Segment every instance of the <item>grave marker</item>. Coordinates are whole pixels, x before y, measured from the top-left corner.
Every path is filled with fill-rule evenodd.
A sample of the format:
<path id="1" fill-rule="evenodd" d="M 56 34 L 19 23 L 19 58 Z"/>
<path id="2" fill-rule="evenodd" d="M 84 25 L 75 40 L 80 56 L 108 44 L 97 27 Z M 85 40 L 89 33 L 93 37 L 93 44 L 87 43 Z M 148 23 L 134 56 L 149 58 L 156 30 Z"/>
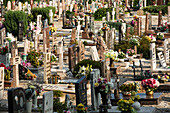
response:
<path id="1" fill-rule="evenodd" d="M 78 62 L 83 61 L 81 60 L 85 59 L 85 53 L 84 55 L 85 50 L 84 49 L 84 45 L 81 40 L 80 42 L 79 40 L 78 45 L 78 49 L 77 47 L 78 51 Z"/>
<path id="2" fill-rule="evenodd" d="M 49 20 L 50 18 L 49 22 L 52 23 L 53 23 L 53 14 L 52 10 L 53 9 L 49 10 Z"/>
<path id="3" fill-rule="evenodd" d="M 43 106 L 42 113 L 53 113 L 53 91 L 50 91 L 43 94 Z"/>
<path id="4" fill-rule="evenodd" d="M 168 6 L 168 22 L 170 22 L 170 6 Z"/>
<path id="5" fill-rule="evenodd" d="M 158 20 L 158 26 L 161 26 L 162 24 L 162 11 L 159 11 Z"/>
<path id="6" fill-rule="evenodd" d="M 150 50 L 151 64 L 151 70 L 155 70 L 156 68 L 156 54 L 155 50 L 156 52 L 155 47 L 155 43 L 151 43 L 150 46 Z"/>
<path id="7" fill-rule="evenodd" d="M 59 41 L 58 44 L 57 50 L 57 54 L 59 54 L 59 69 L 63 69 L 63 51 L 64 53 L 63 48 L 63 41 Z"/>
<path id="8" fill-rule="evenodd" d="M 5 28 L 2 28 L 0 31 L 0 45 L 3 45 L 4 44 L 4 40 L 6 36 Z"/>
<path id="9" fill-rule="evenodd" d="M 92 60 L 97 61 L 99 61 L 100 60 L 97 50 L 96 46 L 92 46 L 90 49 L 90 53 L 92 58 Z"/>
<path id="10" fill-rule="evenodd" d="M 0 67 L 0 100 L 3 99 L 4 91 L 4 67 Z"/>
<path id="11" fill-rule="evenodd" d="M 11 88 L 13 89 L 9 89 L 8 92 L 8 112 L 11 113 L 23 113 L 27 112 L 25 111 L 26 105 L 25 101 L 26 103 L 25 92 L 23 88 Z"/>
<path id="12" fill-rule="evenodd" d="M 76 61 L 77 49 L 75 44 L 71 45 L 68 49 L 69 63 L 69 68 L 72 73 L 74 69 L 74 65 L 75 66 L 77 62 Z"/>
<path id="13" fill-rule="evenodd" d="M 19 31 L 18 34 L 17 41 L 23 41 L 23 35 L 24 29 L 24 25 L 23 21 L 19 21 L 19 25 L 18 30 Z"/>
<path id="14" fill-rule="evenodd" d="M 166 68 L 167 66 L 162 52 L 159 52 L 158 55 L 159 60 L 162 67 Z"/>
<path id="15" fill-rule="evenodd" d="M 164 53 L 165 61 L 168 65 L 169 63 L 169 51 L 168 44 L 169 46 L 168 39 L 165 39 L 164 42 Z"/>
<path id="16" fill-rule="evenodd" d="M 47 83 L 48 83 L 48 78 L 50 77 L 51 73 L 51 52 L 44 52 L 44 82 Z"/>
<path id="17" fill-rule="evenodd" d="M 76 99 L 76 106 L 81 103 L 85 106 L 87 106 L 87 85 L 86 76 L 84 76 L 80 78 L 75 84 Z"/>

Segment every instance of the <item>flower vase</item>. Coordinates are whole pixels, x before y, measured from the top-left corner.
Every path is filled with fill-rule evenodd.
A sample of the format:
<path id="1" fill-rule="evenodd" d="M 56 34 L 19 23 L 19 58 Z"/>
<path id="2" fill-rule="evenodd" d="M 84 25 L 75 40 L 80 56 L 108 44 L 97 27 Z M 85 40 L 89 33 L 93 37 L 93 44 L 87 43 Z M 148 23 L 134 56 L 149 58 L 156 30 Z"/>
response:
<path id="1" fill-rule="evenodd" d="M 152 91 L 148 92 L 146 92 L 146 95 L 153 95 L 155 93 Z"/>
<path id="2" fill-rule="evenodd" d="M 140 110 L 141 105 L 138 101 L 134 101 L 134 103 L 132 105 L 133 108 L 138 111 L 139 110 Z"/>
<path id="3" fill-rule="evenodd" d="M 22 55 L 22 60 L 25 62 L 27 58 L 27 55 Z"/>
<path id="4" fill-rule="evenodd" d="M 34 108 L 35 108 L 39 107 L 37 105 L 37 96 L 34 96 Z"/>
<path id="5" fill-rule="evenodd" d="M 103 105 L 107 105 L 108 100 L 107 93 L 103 93 L 102 91 L 101 95 L 102 99 L 102 103 Z"/>
<path id="6" fill-rule="evenodd" d="M 31 113 L 32 109 L 32 100 L 28 100 L 27 102 L 26 100 L 26 113 Z"/>

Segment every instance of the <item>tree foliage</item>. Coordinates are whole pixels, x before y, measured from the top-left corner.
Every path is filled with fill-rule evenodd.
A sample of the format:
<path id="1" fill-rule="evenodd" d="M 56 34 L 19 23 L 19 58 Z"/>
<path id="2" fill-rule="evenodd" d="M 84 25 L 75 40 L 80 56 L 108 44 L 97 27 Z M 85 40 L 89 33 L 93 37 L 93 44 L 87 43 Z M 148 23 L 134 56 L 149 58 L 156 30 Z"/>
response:
<path id="1" fill-rule="evenodd" d="M 7 32 L 11 33 L 15 36 L 18 36 L 18 31 L 19 21 L 23 21 L 24 25 L 24 32 L 23 30 L 24 34 L 25 35 L 27 28 L 28 24 L 27 21 L 27 17 L 28 17 L 26 13 L 22 11 L 9 11 L 4 15 L 5 19 L 5 22 L 3 23 L 7 31 Z"/>

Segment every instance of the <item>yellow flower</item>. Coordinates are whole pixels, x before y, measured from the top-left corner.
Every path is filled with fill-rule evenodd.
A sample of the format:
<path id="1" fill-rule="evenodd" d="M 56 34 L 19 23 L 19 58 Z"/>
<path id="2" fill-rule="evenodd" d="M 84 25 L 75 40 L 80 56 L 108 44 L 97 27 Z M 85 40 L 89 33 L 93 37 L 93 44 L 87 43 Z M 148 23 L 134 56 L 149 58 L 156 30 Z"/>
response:
<path id="1" fill-rule="evenodd" d="M 94 83 L 95 87 L 99 86 L 99 83 L 95 83 L 95 85 Z"/>
<path id="2" fill-rule="evenodd" d="M 169 79 L 169 76 L 167 76 L 167 79 Z"/>
<path id="3" fill-rule="evenodd" d="M 159 74 L 158 77 L 159 80 L 161 78 Z"/>

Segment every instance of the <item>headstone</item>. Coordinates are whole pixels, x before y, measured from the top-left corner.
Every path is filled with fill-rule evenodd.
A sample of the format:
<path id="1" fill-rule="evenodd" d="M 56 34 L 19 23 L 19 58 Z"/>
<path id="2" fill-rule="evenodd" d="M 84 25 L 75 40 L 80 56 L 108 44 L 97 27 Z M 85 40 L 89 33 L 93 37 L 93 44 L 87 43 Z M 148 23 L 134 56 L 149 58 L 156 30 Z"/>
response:
<path id="1" fill-rule="evenodd" d="M 114 7 L 112 10 L 112 22 L 114 22 L 115 12 Z"/>
<path id="2" fill-rule="evenodd" d="M 87 106 L 87 83 L 86 76 L 84 76 L 80 78 L 75 84 L 76 99 L 76 106 L 81 103 L 85 106 Z"/>
<path id="3" fill-rule="evenodd" d="M 63 27 L 65 27 L 66 21 L 66 12 L 67 11 L 63 10 Z"/>
<path id="4" fill-rule="evenodd" d="M 79 42 L 79 36 L 81 28 L 80 21 L 78 22 L 77 31 L 77 39 Z"/>
<path id="5" fill-rule="evenodd" d="M 162 11 L 159 11 L 158 20 L 158 26 L 161 26 L 162 24 Z"/>
<path id="6" fill-rule="evenodd" d="M 84 49 L 84 45 L 81 40 L 80 42 L 79 40 L 78 45 L 78 49 L 77 47 L 78 51 L 78 62 L 79 62 L 85 59 L 85 53 L 84 55 L 85 50 Z"/>
<path id="7" fill-rule="evenodd" d="M 140 16 L 137 21 L 137 35 L 140 36 L 141 34 L 141 22 L 142 20 Z"/>
<path id="8" fill-rule="evenodd" d="M 99 92 L 95 92 L 95 83 L 99 82 L 98 81 L 99 76 L 100 78 L 100 70 L 98 69 L 92 69 L 94 70 L 90 73 L 90 77 L 91 81 L 90 80 L 91 86 L 91 97 L 92 101 L 91 99 L 92 105 L 92 110 L 93 110 L 97 111 L 95 110 L 99 109 L 99 105 L 101 104 L 101 97 L 99 96 L 101 96 Z"/>
<path id="9" fill-rule="evenodd" d="M 166 68 L 167 66 L 162 52 L 159 52 L 158 55 L 159 60 L 162 67 Z"/>
<path id="10" fill-rule="evenodd" d="M 70 42 L 71 41 L 70 43 L 74 42 L 76 38 L 76 28 L 72 28 L 71 38 Z"/>
<path id="11" fill-rule="evenodd" d="M 20 12 L 22 9 L 22 5 L 20 1 L 18 4 L 18 8 Z"/>
<path id="12" fill-rule="evenodd" d="M 156 68 L 156 56 L 155 43 L 151 43 L 150 46 L 150 50 L 151 64 L 151 70 L 155 70 Z"/>
<path id="13" fill-rule="evenodd" d="M 76 61 L 77 49 L 75 44 L 71 45 L 68 49 L 69 65 L 69 68 L 72 73 L 74 69 L 74 65 L 75 66 L 77 62 Z"/>
<path id="14" fill-rule="evenodd" d="M 59 41 L 58 43 L 57 50 L 57 54 L 59 54 L 59 69 L 63 69 L 63 64 L 64 66 L 63 61 L 63 51 L 64 53 L 63 48 L 63 41 Z"/>
<path id="15" fill-rule="evenodd" d="M 48 83 L 48 78 L 50 77 L 51 73 L 51 52 L 44 52 L 44 82 L 47 83 Z"/>
<path id="16" fill-rule="evenodd" d="M 42 106 L 43 110 L 42 108 L 42 113 L 53 113 L 53 91 L 50 91 L 43 94 L 43 108 Z"/>
<path id="17" fill-rule="evenodd" d="M 37 15 L 37 29 L 38 29 L 36 33 L 39 34 L 41 31 L 42 23 L 41 19 L 42 21 L 42 15 Z"/>
<path id="18" fill-rule="evenodd" d="M 24 54 L 28 55 L 26 54 L 28 53 L 30 48 L 29 49 L 29 45 L 30 41 L 29 41 L 26 39 L 25 38 L 24 45 Z"/>
<path id="19" fill-rule="evenodd" d="M 169 46 L 168 39 L 165 39 L 164 42 L 164 53 L 165 61 L 168 65 L 169 63 L 169 49 L 168 44 Z"/>
<path id="20" fill-rule="evenodd" d="M 49 19 L 50 23 L 53 23 L 53 14 L 52 10 L 53 9 L 49 10 L 49 18 L 50 20 Z"/>
<path id="21" fill-rule="evenodd" d="M 4 92 L 4 67 L 0 67 L 0 100 L 4 99 L 3 98 Z"/>
<path id="22" fill-rule="evenodd" d="M 7 4 L 7 10 L 11 10 L 11 1 L 8 1 Z"/>
<path id="23" fill-rule="evenodd" d="M 18 29 L 19 29 L 17 40 L 18 41 L 23 41 L 23 37 L 24 29 L 24 25 L 23 21 L 19 21 L 19 25 Z"/>
<path id="24" fill-rule="evenodd" d="M 18 57 L 18 50 L 14 48 L 16 47 L 12 45 L 12 56 L 10 60 L 10 63 L 13 67 L 13 80 L 11 84 L 12 87 L 18 87 L 19 85 L 19 71 L 18 64 L 20 64 L 20 60 L 21 62 L 20 57 L 19 55 Z"/>
<path id="25" fill-rule="evenodd" d="M 99 61 L 100 60 L 97 50 L 96 46 L 92 46 L 90 49 L 90 53 L 92 58 L 92 60 L 97 61 Z"/>
<path id="26" fill-rule="evenodd" d="M 90 17 L 90 32 L 93 32 L 94 34 L 94 17 Z"/>
<path id="27" fill-rule="evenodd" d="M 3 45 L 4 44 L 4 40 L 6 36 L 5 28 L 2 28 L 0 31 L 0 45 Z"/>
<path id="28" fill-rule="evenodd" d="M 110 12 L 107 12 L 106 15 L 107 20 L 109 23 L 110 19 Z"/>
<path id="29" fill-rule="evenodd" d="M 126 23 L 122 23 L 121 28 L 122 33 L 123 37 L 125 37 L 126 29 Z"/>
<path id="30" fill-rule="evenodd" d="M 10 66 L 11 53 L 6 53 L 6 66 Z"/>
<path id="31" fill-rule="evenodd" d="M 47 52 L 47 50 L 45 49 L 50 48 L 50 44 L 49 33 L 48 21 L 49 20 L 45 19 L 43 25 L 43 52 Z"/>
<path id="32" fill-rule="evenodd" d="M 170 22 L 170 6 L 168 6 L 168 22 Z"/>
<path id="33" fill-rule="evenodd" d="M 23 88 L 17 87 L 19 88 L 13 88 L 8 90 L 8 112 L 11 113 L 25 113 L 26 111 L 25 112 L 26 104 L 25 92 Z"/>
<path id="34" fill-rule="evenodd" d="M 149 12 L 149 29 L 152 29 L 152 16 Z"/>

